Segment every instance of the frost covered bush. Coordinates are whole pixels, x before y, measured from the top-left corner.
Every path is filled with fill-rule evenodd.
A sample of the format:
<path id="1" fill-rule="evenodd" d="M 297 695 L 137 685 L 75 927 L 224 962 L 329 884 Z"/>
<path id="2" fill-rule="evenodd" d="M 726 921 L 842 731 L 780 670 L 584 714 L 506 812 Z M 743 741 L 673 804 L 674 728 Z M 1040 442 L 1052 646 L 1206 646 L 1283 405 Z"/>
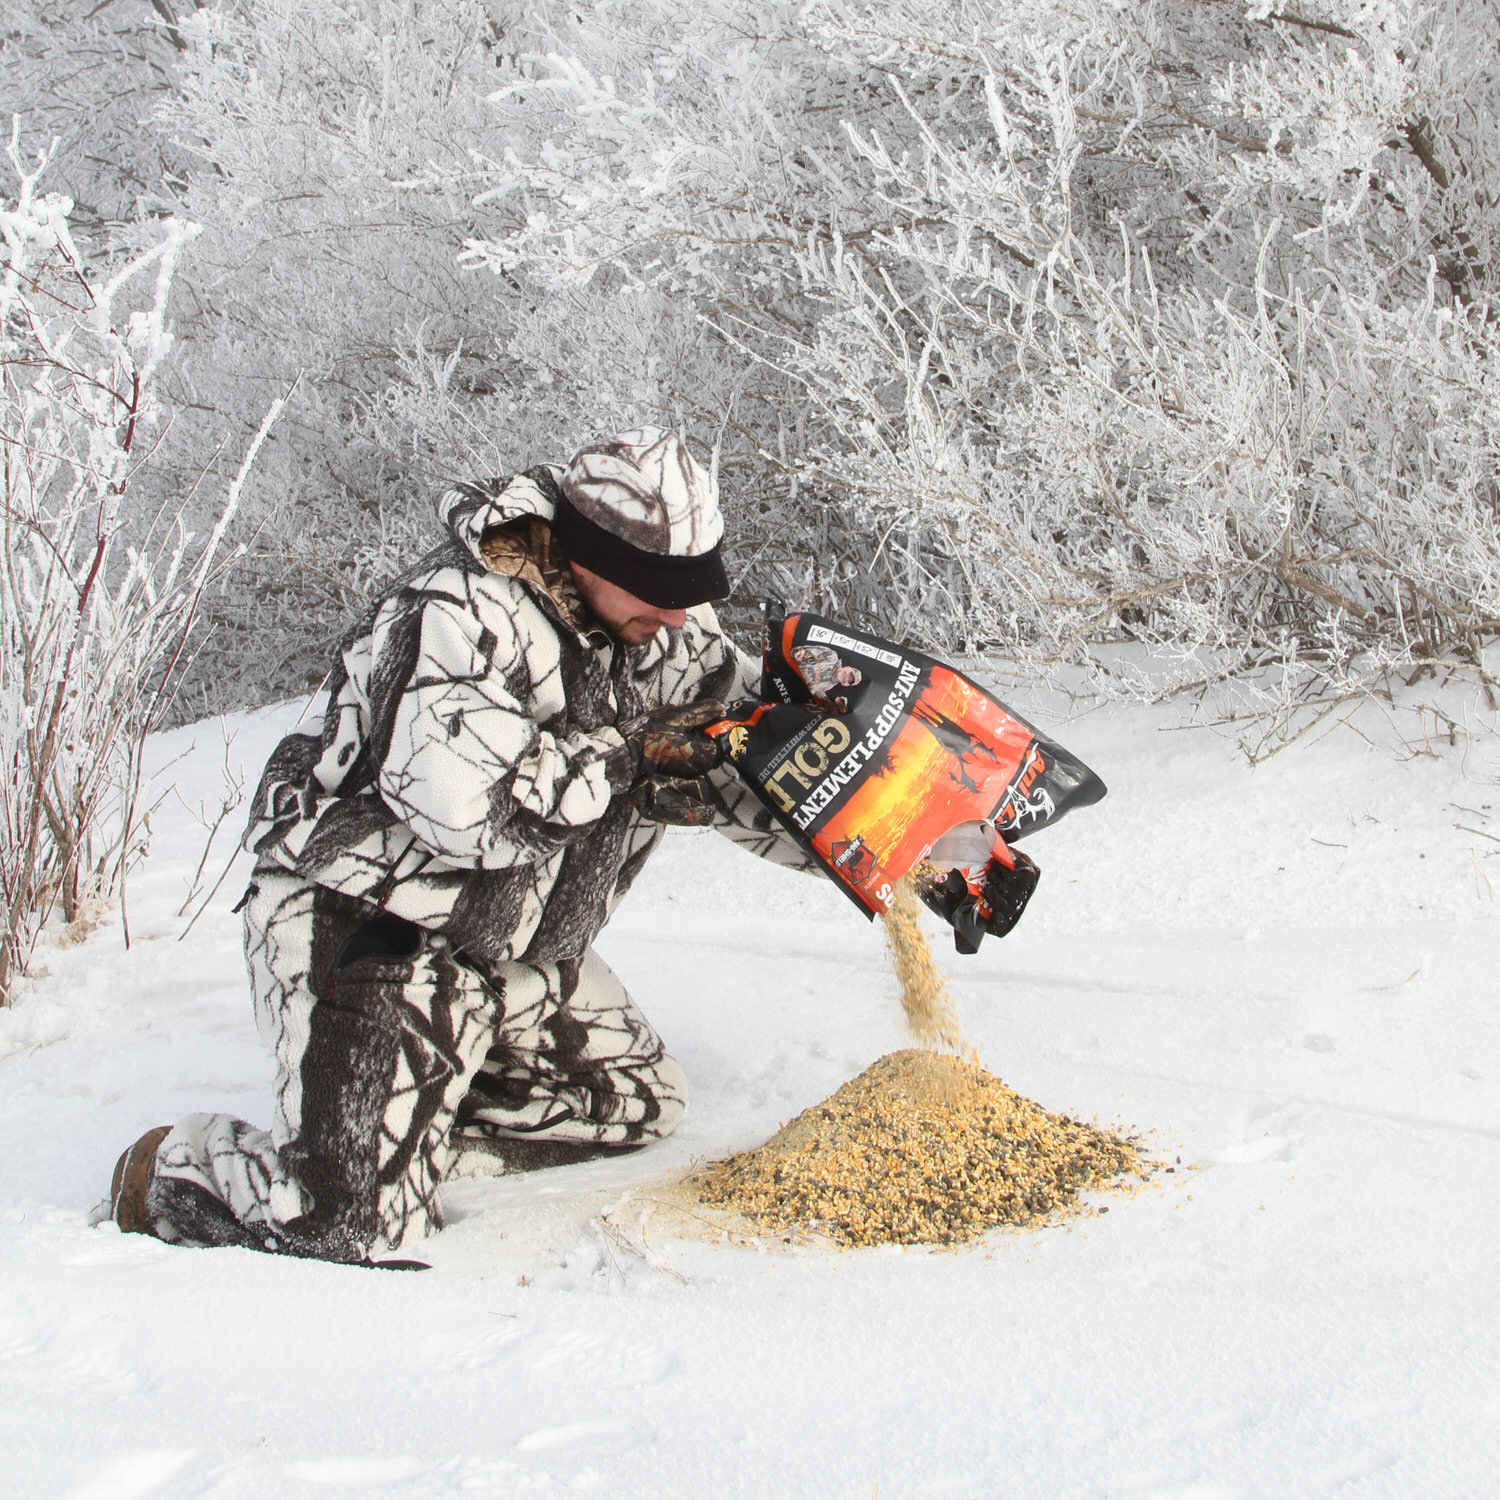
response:
<path id="1" fill-rule="evenodd" d="M 418 8 L 388 0 L 263 0 L 183 15 L 174 95 L 155 118 L 189 163 L 182 210 L 204 226 L 176 314 L 184 354 L 169 378 L 177 420 L 163 463 L 186 477 L 219 434 L 247 435 L 255 413 L 248 394 L 300 386 L 249 484 L 235 535 L 247 549 L 230 587 L 205 601 L 216 631 L 200 655 L 189 700 L 199 711 L 315 686 L 327 668 L 329 648 L 371 588 L 435 542 L 432 500 L 452 477 L 504 472 L 545 460 L 564 461 L 586 438 L 660 414 L 662 377 L 681 326 L 697 341 L 693 307 L 642 310 L 611 295 L 587 298 L 493 276 L 463 256 L 482 226 L 511 225 L 511 208 L 479 199 L 490 163 L 543 144 L 551 112 L 491 97 L 525 72 L 524 37 L 543 38 L 544 23 L 479 0 L 435 0 Z"/>
<path id="2" fill-rule="evenodd" d="M 208 537 L 195 538 L 171 504 L 141 520 L 127 503 L 161 431 L 155 383 L 171 341 L 165 314 L 173 276 L 193 230 L 178 221 L 163 222 L 152 247 L 104 266 L 92 266 L 68 226 L 69 199 L 38 191 L 46 157 L 24 164 L 13 133 L 9 154 L 16 194 L 0 200 L 4 258 L 0 274 L 0 758 L 0 1005 L 7 1004 L 43 927 L 56 910 L 71 925 L 122 891 L 123 879 L 145 844 L 141 757 L 147 733 L 162 723 L 187 664 L 190 632 L 241 486 L 233 484 Z"/>
<path id="3" fill-rule="evenodd" d="M 184 46 L 170 0 L 0 0 L 0 139 L 8 137 L 12 118 L 23 119 L 28 139 L 56 142 L 47 177 L 50 190 L 72 199 L 71 221 L 75 232 L 96 239 L 108 233 L 128 242 L 144 221 L 172 213 L 182 180 L 170 138 L 147 125 L 153 106 L 171 92 L 173 62 Z"/>
<path id="4" fill-rule="evenodd" d="M 918 151 L 896 151 L 873 131 L 849 131 L 874 193 L 903 225 L 881 237 L 878 264 L 844 246 L 810 246 L 798 263 L 828 308 L 810 337 L 789 339 L 777 362 L 796 371 L 837 434 L 808 464 L 883 531 L 922 515 L 949 545 L 937 548 L 955 639 L 980 650 L 1020 639 L 1055 660 L 1113 636 L 1183 659 L 1179 680 L 1223 679 L 1270 667 L 1268 706 L 1287 707 L 1301 692 L 1364 686 L 1386 672 L 1460 661 L 1475 669 L 1500 617 L 1495 293 L 1497 18 L 1468 7 L 1330 5 L 1298 18 L 1214 6 L 1125 10 L 1084 2 L 1008 8 L 980 26 L 956 6 L 938 29 L 933 5 L 827 9 L 825 27 L 884 56 L 923 136 Z M 931 121 L 909 85 L 968 70 L 975 112 L 962 135 Z"/>
<path id="5" fill-rule="evenodd" d="M 797 463 L 809 435 L 796 380 L 740 356 L 707 320 L 751 302 L 798 329 L 816 320 L 792 256 L 805 235 L 854 211 L 841 113 L 857 92 L 885 119 L 901 115 L 878 73 L 856 58 L 849 70 L 800 24 L 797 5 L 624 3 L 551 10 L 444 0 L 428 6 L 271 0 L 184 19 L 178 94 L 157 119 L 194 161 L 186 207 L 207 227 L 195 251 L 194 295 L 179 324 L 186 347 L 175 453 L 198 450 L 192 426 L 231 423 L 246 387 L 304 372 L 303 398 L 283 423 L 245 500 L 250 567 L 226 596 L 209 601 L 218 629 L 196 681 L 219 695 L 304 685 L 322 676 L 327 644 L 366 586 L 430 539 L 432 492 L 455 473 L 491 472 L 568 456 L 583 438 L 649 419 L 689 428 L 724 483 L 740 565 L 740 602 L 750 604 L 766 589 L 830 603 L 857 589 L 856 612 L 879 615 L 882 589 L 863 567 L 863 537 L 838 507 L 801 503 Z M 654 97 L 626 102 L 611 81 L 614 69 Z"/>
<path id="6" fill-rule="evenodd" d="M 174 304 L 182 356 L 165 376 L 177 416 L 157 471 L 184 486 L 225 438 L 247 440 L 268 398 L 302 373 L 299 395 L 263 457 L 235 526 L 247 566 L 206 601 L 216 629 L 193 674 L 196 708 L 249 701 L 316 682 L 337 629 L 372 584 L 431 541 L 431 495 L 449 476 L 565 458 L 582 438 L 646 419 L 687 427 L 727 495 L 737 614 L 768 591 L 958 654 L 1086 663 L 1111 690 L 1247 682 L 1260 712 L 1441 666 L 1474 669 L 1499 617 L 1494 363 L 1500 17 L 1462 0 L 1319 0 L 1294 12 L 1228 0 L 759 0 L 590 0 L 569 6 L 474 0 L 228 0 L 172 16 L 170 92 L 151 94 L 165 192 L 203 225 Z"/>
<path id="7" fill-rule="evenodd" d="M 709 122 L 660 83 L 656 54 L 624 83 L 554 58 L 552 82 L 575 101 L 569 151 L 497 172 L 495 191 L 542 201 L 520 228 L 477 247 L 494 268 L 586 284 L 607 264 L 634 286 L 689 286 L 704 316 L 758 372 L 741 378 L 740 420 L 768 435 L 768 407 L 798 408 L 793 449 L 767 534 L 824 559 L 810 581 L 826 606 L 963 651 L 1094 658 L 1098 643 L 1134 639 L 1185 665 L 1148 683 L 1233 678 L 1270 667 L 1273 699 L 1370 683 L 1386 671 L 1459 661 L 1475 668 L 1500 615 L 1500 553 L 1496 541 L 1495 265 L 1498 20 L 1473 6 L 1330 4 L 1298 17 L 1224 4 L 1113 5 L 1094 0 L 991 4 L 883 3 L 801 7 L 801 58 L 823 49 L 843 140 L 836 146 L 806 122 L 816 91 L 754 47 L 774 91 L 741 95 L 742 117 Z M 801 177 L 778 194 L 775 169 Z"/>

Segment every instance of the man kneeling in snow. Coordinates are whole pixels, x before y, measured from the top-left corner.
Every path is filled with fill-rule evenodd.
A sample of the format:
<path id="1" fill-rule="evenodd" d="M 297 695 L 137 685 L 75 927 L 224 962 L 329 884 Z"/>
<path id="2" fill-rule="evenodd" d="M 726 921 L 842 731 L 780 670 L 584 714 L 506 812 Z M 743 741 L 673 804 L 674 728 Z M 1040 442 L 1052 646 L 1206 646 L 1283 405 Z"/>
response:
<path id="1" fill-rule="evenodd" d="M 242 906 L 257 1024 L 277 1058 L 275 1121 L 270 1135 L 228 1115 L 197 1114 L 143 1136 L 116 1165 L 108 1211 L 121 1227 L 185 1245 L 235 1245 L 340 1261 L 367 1261 L 441 1225 L 436 1191 L 461 1147 L 507 1154 L 518 1141 L 554 1143 L 552 1154 L 637 1146 L 671 1133 L 686 1104 L 682 1070 L 591 944 L 661 838 L 663 822 L 713 825 L 780 864 L 813 866 L 727 768 L 702 727 L 720 717 L 723 701 L 756 694 L 760 669 L 725 636 L 708 602 L 729 593 L 718 547 L 723 527 L 713 482 L 673 433 L 641 428 L 581 451 L 566 470 L 549 467 L 447 493 L 439 508 L 450 538 L 387 588 L 339 648 L 321 736 L 292 734 L 277 747 L 259 784 L 245 841 L 258 860 Z"/>

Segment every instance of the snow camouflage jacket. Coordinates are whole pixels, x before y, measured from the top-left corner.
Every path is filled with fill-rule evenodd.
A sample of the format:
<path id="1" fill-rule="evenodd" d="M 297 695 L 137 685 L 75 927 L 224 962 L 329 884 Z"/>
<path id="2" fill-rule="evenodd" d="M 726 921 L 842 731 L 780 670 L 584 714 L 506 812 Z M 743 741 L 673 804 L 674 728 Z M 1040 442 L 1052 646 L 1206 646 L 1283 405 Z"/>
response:
<path id="1" fill-rule="evenodd" d="M 439 503 L 450 537 L 387 587 L 338 648 L 321 735 L 293 733 L 274 750 L 256 792 L 244 843 L 259 859 L 443 933 L 462 951 L 485 962 L 556 962 L 581 957 L 662 836 L 663 826 L 645 820 L 624 795 L 632 778 L 632 756 L 615 724 L 658 706 L 756 694 L 760 666 L 733 645 L 707 604 L 691 609 L 683 629 L 664 629 L 642 647 L 626 647 L 592 625 L 550 529 L 561 469 L 537 467 L 510 478 L 454 488 Z M 726 766 L 712 776 L 720 831 L 780 864 L 814 867 Z"/>

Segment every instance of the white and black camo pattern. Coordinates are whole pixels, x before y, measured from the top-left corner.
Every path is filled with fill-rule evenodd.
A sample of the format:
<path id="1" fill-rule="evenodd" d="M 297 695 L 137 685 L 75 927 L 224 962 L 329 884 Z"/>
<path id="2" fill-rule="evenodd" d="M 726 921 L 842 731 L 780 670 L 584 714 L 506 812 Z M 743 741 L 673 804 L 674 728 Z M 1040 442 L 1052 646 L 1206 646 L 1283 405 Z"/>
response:
<path id="1" fill-rule="evenodd" d="M 671 1134 L 686 1109 L 686 1076 L 614 974 L 592 949 L 580 961 L 538 966 L 515 962 L 503 966 L 494 980 L 503 991 L 503 1016 L 495 1038 L 459 1107 L 453 1143 L 458 1150 L 488 1141 L 521 1138 L 615 1147 L 640 1144 Z"/>
<path id="2" fill-rule="evenodd" d="M 256 794 L 245 842 L 258 856 L 246 912 L 246 952 L 259 1026 L 277 1061 L 275 1121 L 269 1134 L 227 1114 L 190 1115 L 159 1146 L 145 1206 L 158 1234 L 181 1244 L 242 1246 L 349 1262 L 384 1253 L 441 1225 L 437 1190 L 459 1147 L 517 1138 L 607 1147 L 636 1145 L 670 1133 L 685 1107 L 685 1082 L 679 1067 L 590 944 L 662 835 L 626 798 L 634 760 L 615 724 L 658 706 L 753 693 L 759 669 L 725 637 L 707 605 L 642 647 L 626 648 L 573 626 L 535 568 L 514 576 L 487 568 L 480 543 L 491 529 L 554 513 L 558 471 L 541 467 L 513 479 L 452 490 L 441 504 L 450 539 L 389 586 L 340 646 L 321 735 L 289 735 L 274 752 Z M 726 767 L 713 776 L 721 831 L 778 863 L 815 867 Z"/>
<path id="3" fill-rule="evenodd" d="M 275 751 L 256 793 L 245 841 L 260 859 L 443 933 L 467 954 L 487 962 L 580 960 L 661 834 L 623 796 L 631 777 L 631 756 L 616 725 L 656 706 L 754 694 L 760 669 L 725 636 L 708 604 L 690 609 L 682 629 L 664 629 L 642 647 L 625 647 L 568 625 L 544 587 L 488 569 L 478 549 L 485 531 L 533 515 L 551 517 L 558 471 L 540 467 L 509 480 L 456 488 L 441 503 L 450 539 L 390 585 L 340 647 L 321 736 L 291 735 Z M 721 831 L 775 862 L 810 869 L 815 867 L 726 766 L 714 775 Z"/>
<path id="4" fill-rule="evenodd" d="M 159 1145 L 146 1208 L 158 1236 L 184 1245 L 231 1245 L 343 1262 L 379 1257 L 442 1226 L 437 1190 L 462 1146 L 509 1138 L 619 1147 L 640 1144 L 670 1134 L 684 1111 L 686 1092 L 682 1071 L 607 966 L 591 952 L 579 963 L 478 965 L 458 961 L 446 940 L 359 902 L 271 868 L 258 869 L 245 914 L 246 951 L 260 1031 L 276 1058 L 275 1117 L 269 1134 L 227 1114 L 191 1114 Z"/>
<path id="5" fill-rule="evenodd" d="M 722 538 L 723 524 L 714 478 L 698 464 L 676 433 L 658 428 L 636 428 L 603 442 L 583 448 L 574 456 L 560 480 L 562 492 L 579 512 L 597 525 L 643 551 L 662 556 L 697 557 L 712 551 Z"/>

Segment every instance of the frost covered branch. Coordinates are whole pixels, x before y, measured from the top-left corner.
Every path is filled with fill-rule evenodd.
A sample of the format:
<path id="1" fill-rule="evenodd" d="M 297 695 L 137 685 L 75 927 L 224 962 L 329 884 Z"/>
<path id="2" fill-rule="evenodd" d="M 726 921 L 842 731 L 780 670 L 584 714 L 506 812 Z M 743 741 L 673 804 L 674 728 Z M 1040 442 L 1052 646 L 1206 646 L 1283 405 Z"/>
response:
<path id="1" fill-rule="evenodd" d="M 74 928 L 118 894 L 147 837 L 142 806 L 142 756 L 146 735 L 160 725 L 180 682 L 196 611 L 219 566 L 221 541 L 233 517 L 245 470 L 227 495 L 210 536 L 199 541 L 185 525 L 180 505 L 134 522 L 128 502 L 161 423 L 154 380 L 173 343 L 166 310 L 173 276 L 195 227 L 175 221 L 162 224 L 156 244 L 96 274 L 69 230 L 69 200 L 39 190 L 48 160 L 23 161 L 16 129 L 8 150 L 17 190 L 0 204 L 5 256 L 0 291 L 0 756 L 0 1004 L 8 1002 L 52 913 Z"/>

